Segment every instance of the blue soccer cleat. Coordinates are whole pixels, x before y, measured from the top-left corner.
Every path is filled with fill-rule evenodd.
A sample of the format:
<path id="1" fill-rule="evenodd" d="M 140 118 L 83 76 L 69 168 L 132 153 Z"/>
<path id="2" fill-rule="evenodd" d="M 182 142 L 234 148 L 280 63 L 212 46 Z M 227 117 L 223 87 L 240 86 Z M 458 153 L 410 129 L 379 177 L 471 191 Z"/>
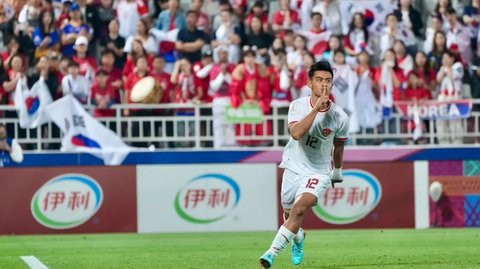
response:
<path id="1" fill-rule="evenodd" d="M 267 269 L 271 267 L 276 257 L 270 252 L 266 252 L 265 254 L 260 257 L 260 264 L 263 268 Z"/>
<path id="2" fill-rule="evenodd" d="M 297 243 L 293 242 L 292 247 L 292 262 L 294 265 L 298 265 L 303 261 L 304 255 L 303 249 L 304 245 L 304 242 L 306 234 L 303 230 L 303 229 L 300 228 L 303 234 L 302 240 L 301 241 Z"/>

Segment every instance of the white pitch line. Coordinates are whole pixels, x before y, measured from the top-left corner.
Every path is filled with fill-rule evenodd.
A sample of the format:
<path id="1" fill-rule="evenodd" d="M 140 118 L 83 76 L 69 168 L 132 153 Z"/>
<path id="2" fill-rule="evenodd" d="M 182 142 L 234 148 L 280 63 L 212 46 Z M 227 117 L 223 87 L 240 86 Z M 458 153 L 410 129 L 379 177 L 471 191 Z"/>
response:
<path id="1" fill-rule="evenodd" d="M 48 267 L 44 264 L 37 258 L 34 256 L 21 256 L 20 258 L 32 269 L 48 269 Z"/>

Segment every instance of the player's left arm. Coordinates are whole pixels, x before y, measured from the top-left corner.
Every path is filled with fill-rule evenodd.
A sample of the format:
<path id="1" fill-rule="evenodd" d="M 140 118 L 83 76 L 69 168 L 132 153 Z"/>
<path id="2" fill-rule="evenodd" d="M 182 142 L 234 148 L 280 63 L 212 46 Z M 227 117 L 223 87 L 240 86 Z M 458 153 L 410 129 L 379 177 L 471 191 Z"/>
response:
<path id="1" fill-rule="evenodd" d="M 343 167 L 343 158 L 345 143 L 348 137 L 349 123 L 348 117 L 346 116 L 341 120 L 338 128 L 335 134 L 334 141 L 333 160 L 334 164 L 334 168 L 331 179 L 332 183 L 333 188 L 335 183 L 341 183 L 343 180 L 342 165 Z"/>
<path id="2" fill-rule="evenodd" d="M 332 188 L 334 183 L 341 183 L 343 180 L 342 168 L 343 164 L 343 157 L 345 142 L 347 140 L 334 138 L 334 147 L 333 156 L 334 168 L 331 180 L 332 180 Z"/>
<path id="3" fill-rule="evenodd" d="M 341 169 L 343 164 L 343 157 L 345 144 L 346 140 L 344 139 L 336 139 L 335 137 L 334 142 L 334 149 L 333 154 L 334 168 L 337 169 Z"/>

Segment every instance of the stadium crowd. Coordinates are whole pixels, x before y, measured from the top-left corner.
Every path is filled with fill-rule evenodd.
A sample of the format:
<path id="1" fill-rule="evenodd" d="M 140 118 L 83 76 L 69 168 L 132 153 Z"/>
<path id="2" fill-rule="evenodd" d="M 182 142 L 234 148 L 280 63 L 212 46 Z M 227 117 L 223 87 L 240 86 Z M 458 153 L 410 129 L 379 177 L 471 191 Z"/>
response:
<path id="1" fill-rule="evenodd" d="M 243 103 L 258 103 L 265 114 L 271 113 L 271 107 L 287 105 L 293 99 L 311 94 L 307 85 L 308 67 L 316 60 L 328 59 L 336 69 L 333 94 L 334 101 L 357 119 L 350 129 L 352 133 L 383 127 L 383 119 L 395 110 L 394 102 L 400 100 L 455 100 L 469 98 L 480 98 L 480 75 L 478 49 L 480 22 L 480 0 L 474 0 L 463 3 L 440 0 L 431 9 L 427 7 L 418 8 L 420 1 L 402 0 L 389 2 L 395 7 L 377 31 L 368 31 L 366 14 L 359 12 L 347 18 L 340 8 L 340 0 L 279 0 L 279 9 L 271 10 L 269 1 L 223 0 L 193 0 L 182 10 L 180 0 L 4 0 L 0 4 L 0 103 L 13 105 L 13 93 L 19 80 L 24 80 L 31 87 L 42 75 L 54 100 L 70 93 L 82 103 L 96 105 L 94 116 L 99 117 L 113 116 L 115 112 L 108 108 L 114 104 L 132 102 L 130 94 L 136 83 L 145 76 L 154 76 L 162 89 L 161 103 L 213 103 L 214 108 L 232 104 L 235 108 Z M 460 136 L 463 127 L 459 120 L 436 122 L 437 133 L 448 133 L 452 135 L 439 138 L 439 143 L 461 143 Z M 126 109 L 123 116 L 164 115 L 177 112 L 162 110 L 149 111 Z M 6 113 L 0 117 L 16 117 L 16 112 Z M 252 127 L 245 132 L 263 132 Z M 390 124 L 390 128 L 404 128 Z"/>

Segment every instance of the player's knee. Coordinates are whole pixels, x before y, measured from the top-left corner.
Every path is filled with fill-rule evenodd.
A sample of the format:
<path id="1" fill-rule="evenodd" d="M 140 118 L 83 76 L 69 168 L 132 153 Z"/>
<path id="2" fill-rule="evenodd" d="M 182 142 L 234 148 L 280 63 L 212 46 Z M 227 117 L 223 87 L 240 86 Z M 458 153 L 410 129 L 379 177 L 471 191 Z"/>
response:
<path id="1" fill-rule="evenodd" d="M 309 207 L 305 205 L 300 203 L 301 204 L 296 204 L 290 213 L 290 216 L 294 216 L 296 217 L 303 216 L 306 211 L 308 208 Z"/>

